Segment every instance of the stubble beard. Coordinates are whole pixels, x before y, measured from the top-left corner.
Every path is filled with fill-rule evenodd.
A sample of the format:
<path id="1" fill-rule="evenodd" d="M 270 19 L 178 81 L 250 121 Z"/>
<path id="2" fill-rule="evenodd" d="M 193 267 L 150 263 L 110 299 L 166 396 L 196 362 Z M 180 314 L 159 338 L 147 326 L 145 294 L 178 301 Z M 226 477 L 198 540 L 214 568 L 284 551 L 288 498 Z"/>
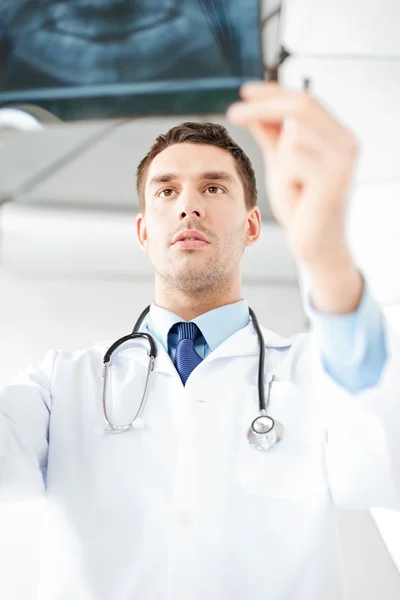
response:
<path id="1" fill-rule="evenodd" d="M 164 265 L 164 269 L 160 270 L 155 269 L 156 273 L 168 288 L 180 291 L 188 295 L 199 294 L 205 294 L 213 292 L 219 288 L 222 290 L 229 285 L 233 272 L 239 267 L 240 259 L 231 260 L 235 258 L 232 254 L 230 260 L 224 263 L 220 260 L 214 258 L 204 261 L 199 264 L 191 264 L 190 255 L 187 260 L 177 268 L 177 263 L 170 260 Z M 191 254 L 199 251 L 194 249 L 183 251 Z"/>

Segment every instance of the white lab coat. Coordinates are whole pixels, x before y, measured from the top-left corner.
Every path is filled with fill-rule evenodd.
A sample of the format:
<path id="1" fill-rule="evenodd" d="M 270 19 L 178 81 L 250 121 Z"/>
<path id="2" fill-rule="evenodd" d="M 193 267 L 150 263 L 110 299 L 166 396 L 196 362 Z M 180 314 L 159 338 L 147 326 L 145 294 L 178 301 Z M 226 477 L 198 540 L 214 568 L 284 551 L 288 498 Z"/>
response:
<path id="1" fill-rule="evenodd" d="M 196 368 L 184 387 L 167 353 L 157 340 L 158 353 L 144 415 L 147 429 L 115 435 L 103 435 L 102 383 L 102 358 L 111 341 L 78 352 L 50 351 L 37 369 L 30 368 L 0 394 L 0 489 L 2 498 L 27 497 L 46 492 L 52 533 L 44 565 L 42 600 L 224 600 L 339 600 L 343 598 L 343 572 L 333 503 L 349 508 L 400 507 L 400 385 L 400 343 L 394 330 L 385 322 L 390 356 L 378 386 L 352 396 L 334 382 L 321 368 L 314 334 L 299 334 L 288 340 L 264 328 L 266 348 L 265 382 L 273 372 L 278 379 L 271 391 L 270 414 L 285 426 L 284 440 L 265 453 L 250 448 L 246 436 L 251 421 L 258 414 L 257 375 L 259 349 L 252 323 L 226 340 Z M 148 360 L 141 341 L 120 350 L 111 369 L 109 414 L 117 421 L 130 421 L 142 395 Z"/>

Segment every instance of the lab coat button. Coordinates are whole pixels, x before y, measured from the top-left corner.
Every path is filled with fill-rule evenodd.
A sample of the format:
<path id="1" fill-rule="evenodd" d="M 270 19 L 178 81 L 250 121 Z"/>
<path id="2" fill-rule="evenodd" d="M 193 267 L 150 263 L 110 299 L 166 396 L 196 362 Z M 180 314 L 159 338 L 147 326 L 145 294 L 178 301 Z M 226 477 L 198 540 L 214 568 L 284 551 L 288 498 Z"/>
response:
<path id="1" fill-rule="evenodd" d="M 186 527 L 192 524 L 194 520 L 194 518 L 193 513 L 186 509 L 182 509 L 178 511 L 178 523 L 183 526 Z"/>

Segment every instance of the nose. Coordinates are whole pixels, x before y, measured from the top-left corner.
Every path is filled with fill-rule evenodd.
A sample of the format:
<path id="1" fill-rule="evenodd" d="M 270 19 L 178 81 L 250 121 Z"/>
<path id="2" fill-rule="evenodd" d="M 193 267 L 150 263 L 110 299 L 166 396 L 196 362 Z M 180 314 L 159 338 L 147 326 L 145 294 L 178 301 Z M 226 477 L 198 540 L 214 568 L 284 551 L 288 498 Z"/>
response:
<path id="1" fill-rule="evenodd" d="M 178 211 L 178 217 L 179 221 L 183 221 L 186 217 L 192 218 L 203 219 L 205 212 L 200 202 L 193 199 L 188 198 L 179 203 L 179 207 L 177 207 Z"/>
<path id="2" fill-rule="evenodd" d="M 191 211 L 182 211 L 179 216 L 179 220 L 183 220 L 187 217 L 195 217 L 199 218 L 201 216 L 201 212 L 198 210 L 193 210 Z"/>

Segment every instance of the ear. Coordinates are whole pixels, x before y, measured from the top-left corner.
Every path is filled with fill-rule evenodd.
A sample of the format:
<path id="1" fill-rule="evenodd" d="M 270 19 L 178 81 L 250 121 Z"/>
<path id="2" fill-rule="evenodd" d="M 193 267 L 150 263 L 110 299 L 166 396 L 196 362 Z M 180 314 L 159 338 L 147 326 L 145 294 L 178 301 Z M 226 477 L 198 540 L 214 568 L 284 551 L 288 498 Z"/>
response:
<path id="1" fill-rule="evenodd" d="M 259 209 L 256 205 L 251 211 L 248 215 L 247 220 L 246 237 L 245 242 L 245 246 L 250 246 L 257 241 L 260 235 L 261 231 L 261 214 Z"/>
<path id="2" fill-rule="evenodd" d="M 141 247 L 143 251 L 147 250 L 147 230 L 145 222 L 145 219 L 142 213 L 139 213 L 136 218 L 136 227 L 138 240 Z"/>

